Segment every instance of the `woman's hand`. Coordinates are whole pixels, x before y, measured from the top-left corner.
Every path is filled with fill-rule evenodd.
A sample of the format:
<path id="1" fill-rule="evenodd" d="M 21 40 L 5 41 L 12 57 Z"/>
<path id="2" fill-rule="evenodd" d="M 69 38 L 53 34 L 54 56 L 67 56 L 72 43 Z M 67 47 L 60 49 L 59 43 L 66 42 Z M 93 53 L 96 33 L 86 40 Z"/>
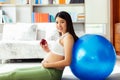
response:
<path id="1" fill-rule="evenodd" d="M 50 50 L 47 43 L 44 45 L 40 44 L 41 48 L 42 47 L 44 51 L 49 52 Z"/>
<path id="2" fill-rule="evenodd" d="M 43 38 L 40 42 L 40 46 L 42 47 L 44 51 L 49 52 L 50 52 L 50 49 L 49 49 L 47 41 L 44 39 Z"/>
<path id="3" fill-rule="evenodd" d="M 43 67 L 47 68 L 48 61 L 43 60 L 41 63 Z"/>

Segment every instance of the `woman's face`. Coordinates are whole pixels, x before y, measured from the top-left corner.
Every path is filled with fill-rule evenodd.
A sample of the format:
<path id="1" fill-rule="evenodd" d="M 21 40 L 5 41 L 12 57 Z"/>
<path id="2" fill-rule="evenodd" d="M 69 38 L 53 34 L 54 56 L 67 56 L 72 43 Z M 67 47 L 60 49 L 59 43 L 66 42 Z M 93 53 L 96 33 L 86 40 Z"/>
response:
<path id="1" fill-rule="evenodd" d="M 67 24 L 65 20 L 66 19 L 63 19 L 59 17 L 57 17 L 56 20 L 56 27 L 59 32 L 63 34 L 66 33 L 67 28 Z"/>

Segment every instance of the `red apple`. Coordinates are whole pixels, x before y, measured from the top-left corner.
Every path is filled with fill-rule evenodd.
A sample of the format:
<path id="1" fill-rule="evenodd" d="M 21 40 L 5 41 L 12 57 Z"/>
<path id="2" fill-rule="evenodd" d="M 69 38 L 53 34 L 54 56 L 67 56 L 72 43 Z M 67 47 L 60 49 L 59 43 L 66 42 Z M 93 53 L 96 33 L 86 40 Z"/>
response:
<path id="1" fill-rule="evenodd" d="M 44 39 L 42 39 L 40 42 L 40 44 L 44 45 L 48 42 Z"/>

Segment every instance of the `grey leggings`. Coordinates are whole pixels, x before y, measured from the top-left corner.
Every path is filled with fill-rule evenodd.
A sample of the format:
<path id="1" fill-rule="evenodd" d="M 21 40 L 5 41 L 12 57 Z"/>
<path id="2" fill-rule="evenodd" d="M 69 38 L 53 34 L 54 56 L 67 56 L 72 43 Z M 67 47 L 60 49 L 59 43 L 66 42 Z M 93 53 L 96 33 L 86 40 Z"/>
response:
<path id="1" fill-rule="evenodd" d="M 12 72 L 4 73 L 0 74 L 0 80 L 61 80 L 62 75 L 63 71 L 63 70 L 52 69 L 48 69 L 41 66 L 39 67 L 28 68 L 16 69 L 16 70 Z"/>

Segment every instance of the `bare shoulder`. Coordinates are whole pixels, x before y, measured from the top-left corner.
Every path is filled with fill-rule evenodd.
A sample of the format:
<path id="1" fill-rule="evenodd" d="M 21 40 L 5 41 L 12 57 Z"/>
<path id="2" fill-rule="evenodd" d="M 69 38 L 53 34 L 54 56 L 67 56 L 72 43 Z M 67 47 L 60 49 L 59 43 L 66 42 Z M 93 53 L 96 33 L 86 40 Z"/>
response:
<path id="1" fill-rule="evenodd" d="M 63 44 L 66 49 L 71 49 L 74 43 L 74 39 L 72 35 L 69 33 L 64 37 Z"/>
<path id="2" fill-rule="evenodd" d="M 65 42 L 66 41 L 73 41 L 74 40 L 72 35 L 69 33 L 64 37 Z"/>

